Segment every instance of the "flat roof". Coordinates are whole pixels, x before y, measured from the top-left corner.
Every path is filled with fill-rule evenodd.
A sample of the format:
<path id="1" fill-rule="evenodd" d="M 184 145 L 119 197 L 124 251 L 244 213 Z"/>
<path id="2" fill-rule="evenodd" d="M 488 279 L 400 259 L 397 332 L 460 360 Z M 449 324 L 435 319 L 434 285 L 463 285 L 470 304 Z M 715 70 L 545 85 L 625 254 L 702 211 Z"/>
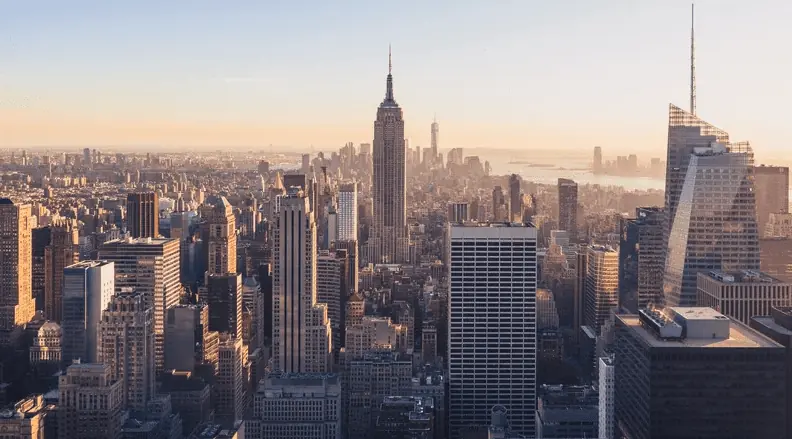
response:
<path id="1" fill-rule="evenodd" d="M 731 319 L 730 324 L 729 338 L 712 339 L 706 338 L 688 338 L 670 341 L 659 339 L 644 328 L 640 323 L 638 315 L 616 315 L 616 318 L 631 329 L 653 347 L 672 348 L 757 348 L 761 347 L 768 348 L 783 348 L 779 344 L 756 331 Z M 701 318 L 714 318 L 714 315 L 721 315 L 712 309 L 713 315 L 701 310 Z"/>
<path id="2" fill-rule="evenodd" d="M 759 324 L 766 327 L 771 330 L 778 333 L 783 335 L 792 336 L 792 330 L 789 329 L 777 323 L 772 316 L 757 316 L 750 318 Z"/>
<path id="3" fill-rule="evenodd" d="M 702 276 L 722 284 L 749 284 L 753 285 L 774 284 L 783 284 L 784 282 L 768 274 L 757 270 L 749 270 L 727 271 L 714 270 L 699 272 L 697 276 Z"/>

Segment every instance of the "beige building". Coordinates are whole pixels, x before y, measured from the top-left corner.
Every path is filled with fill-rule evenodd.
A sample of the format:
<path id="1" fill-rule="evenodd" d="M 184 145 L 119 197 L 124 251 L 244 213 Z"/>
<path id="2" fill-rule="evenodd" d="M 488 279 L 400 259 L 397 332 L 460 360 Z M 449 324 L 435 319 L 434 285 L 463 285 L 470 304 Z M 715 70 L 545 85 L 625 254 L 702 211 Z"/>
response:
<path id="1" fill-rule="evenodd" d="M 792 213 L 770 213 L 769 218 L 764 229 L 764 238 L 792 238 Z"/>
<path id="2" fill-rule="evenodd" d="M 98 348 L 98 361 L 110 367 L 112 381 L 121 381 L 124 398 L 124 408 L 145 411 L 147 402 L 153 397 L 155 381 L 154 354 L 153 320 L 151 308 L 146 307 L 142 294 L 134 292 L 116 294 L 107 309 L 103 313 L 99 328 L 100 341 Z"/>
<path id="3" fill-rule="evenodd" d="M 31 346 L 29 354 L 31 365 L 35 366 L 41 363 L 48 363 L 54 365 L 60 365 L 62 358 L 62 349 L 61 347 L 62 333 L 61 327 L 55 322 L 48 321 L 39 328 L 36 336 L 33 340 L 33 346 Z"/>
<path id="4" fill-rule="evenodd" d="M 227 425 L 242 419 L 246 405 L 247 374 L 248 364 L 248 353 L 247 346 L 243 344 L 241 338 L 234 338 L 226 333 L 221 333 L 219 347 L 219 365 L 215 383 L 213 387 L 213 400 L 215 411 L 215 417 L 217 421 Z"/>
<path id="5" fill-rule="evenodd" d="M 735 272 L 712 271 L 704 273 L 698 273 L 697 284 L 697 305 L 712 308 L 721 313 L 741 322 L 746 325 L 750 325 L 751 317 L 771 315 L 771 307 L 792 307 L 792 284 L 780 280 L 755 270 L 744 270 Z"/>
<path id="6" fill-rule="evenodd" d="M 44 286 L 45 298 L 45 314 L 46 318 L 60 324 L 62 320 L 62 314 L 63 306 L 62 301 L 64 286 L 64 269 L 79 261 L 78 230 L 74 220 L 69 219 L 55 222 L 50 228 L 51 232 L 50 244 L 45 248 L 44 267 L 45 282 Z"/>
<path id="7" fill-rule="evenodd" d="M 289 194 L 281 200 L 280 212 L 273 230 L 273 340 L 272 353 L 275 371 L 291 373 L 328 373 L 331 364 L 332 332 L 326 304 L 317 303 L 317 286 L 316 277 L 317 255 L 316 225 L 308 196 L 295 188 L 290 188 Z"/>
<path id="8" fill-rule="evenodd" d="M 121 381 L 114 381 L 111 377 L 111 366 L 97 363 L 81 364 L 79 362 L 68 367 L 65 374 L 59 377 L 58 428 L 58 437 L 62 439 L 80 438 L 85 439 L 117 439 L 121 438 L 123 399 L 123 386 Z"/>
<path id="9" fill-rule="evenodd" d="M 223 275 L 227 273 L 237 273 L 237 250 L 236 231 L 235 227 L 236 223 L 233 208 L 226 198 L 221 196 L 215 200 L 214 205 L 206 204 L 200 208 L 200 214 L 205 222 L 203 226 L 207 236 L 205 244 L 207 253 L 207 270 L 209 274 L 216 274 Z"/>
<path id="10" fill-rule="evenodd" d="M 49 439 L 45 432 L 55 430 L 54 426 L 50 426 L 49 423 L 57 422 L 53 416 L 55 408 L 46 404 L 42 395 L 33 395 L 18 402 L 9 410 L 0 411 L 0 438 L 5 439 Z"/>
<path id="11" fill-rule="evenodd" d="M 379 350 L 383 349 L 407 352 L 407 329 L 406 325 L 393 324 L 390 318 L 383 317 L 363 316 L 359 324 L 346 327 L 345 353 L 345 357 L 349 360 L 361 357 L 367 352 L 374 350 Z"/>
<path id="12" fill-rule="evenodd" d="M 164 348 L 165 314 L 168 308 L 178 303 L 182 288 L 180 281 L 180 247 L 178 239 L 163 239 L 140 238 L 109 241 L 103 244 L 99 251 L 99 259 L 115 262 L 115 287 L 117 293 L 126 288 L 131 288 L 142 294 L 146 301 L 145 306 L 152 307 L 155 339 L 155 361 L 157 372 L 161 372 L 164 367 Z"/>
<path id="13" fill-rule="evenodd" d="M 1 198 L 0 203 L 0 346 L 6 345 L 10 342 L 12 333 L 31 319 L 35 313 L 35 301 L 32 295 L 32 227 L 31 206 L 27 204 L 15 204 L 7 198 Z"/>
<path id="14" fill-rule="evenodd" d="M 595 330 L 598 335 L 601 328 L 610 315 L 612 310 L 618 308 L 619 253 L 610 247 L 598 246 L 590 246 L 587 250 L 587 271 L 585 277 L 585 284 L 583 302 L 583 323 Z"/>

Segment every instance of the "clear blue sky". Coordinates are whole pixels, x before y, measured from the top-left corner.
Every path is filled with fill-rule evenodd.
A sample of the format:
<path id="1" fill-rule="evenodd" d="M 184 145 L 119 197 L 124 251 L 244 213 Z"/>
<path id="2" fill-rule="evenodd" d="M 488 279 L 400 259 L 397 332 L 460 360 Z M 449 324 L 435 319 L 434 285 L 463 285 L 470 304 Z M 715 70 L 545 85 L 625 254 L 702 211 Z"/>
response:
<path id="1" fill-rule="evenodd" d="M 451 1 L 402 1 L 150 0 L 128 1 L 0 0 L 0 145 L 71 144 L 256 145 L 335 146 L 347 141 L 371 141 L 375 111 L 384 94 L 388 43 L 393 45 L 395 96 L 404 109 L 407 134 L 414 144 L 427 145 L 432 116 L 436 112 L 441 126 L 441 147 L 586 148 L 601 144 L 607 151 L 635 149 L 660 156 L 664 150 L 668 102 L 687 107 L 690 1 L 675 0 Z M 698 114 L 740 139 L 752 140 L 759 157 L 782 156 L 792 143 L 789 103 L 792 99 L 792 1 L 701 0 L 696 3 Z"/>

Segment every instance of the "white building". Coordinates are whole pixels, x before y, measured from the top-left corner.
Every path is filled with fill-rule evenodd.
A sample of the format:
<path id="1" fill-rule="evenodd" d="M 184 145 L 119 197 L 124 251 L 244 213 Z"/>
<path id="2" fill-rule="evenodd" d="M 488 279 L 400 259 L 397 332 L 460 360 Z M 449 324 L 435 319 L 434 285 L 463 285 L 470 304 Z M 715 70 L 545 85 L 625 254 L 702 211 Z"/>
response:
<path id="1" fill-rule="evenodd" d="M 338 376 L 333 374 L 272 374 L 261 382 L 253 399 L 253 418 L 246 422 L 246 437 L 254 439 L 341 439 L 341 386 Z"/>
<path id="2" fill-rule="evenodd" d="M 609 357 L 601 357 L 599 360 L 599 439 L 614 439 L 614 367 L 613 358 Z"/>
<path id="3" fill-rule="evenodd" d="M 62 358 L 68 364 L 75 359 L 79 359 L 84 362 L 97 362 L 97 349 L 98 345 L 97 330 L 102 317 L 102 313 L 111 302 L 115 289 L 115 270 L 113 262 L 101 261 L 84 261 L 64 268 L 64 286 L 62 298 L 63 309 L 61 327 L 63 336 L 62 345 Z"/>
<path id="4" fill-rule="evenodd" d="M 326 373 L 331 365 L 332 333 L 326 305 L 317 303 L 316 269 L 317 265 L 316 238 L 316 227 L 308 196 L 292 187 L 288 196 L 282 199 L 280 212 L 273 231 L 273 342 L 272 353 L 275 371 L 291 373 Z"/>
<path id="5" fill-rule="evenodd" d="M 533 225 L 511 224 L 454 224 L 449 229 L 450 254 L 449 275 L 450 286 L 449 301 L 449 438 L 459 438 L 460 432 L 472 428 L 485 428 L 490 424 L 491 408 L 501 404 L 508 410 L 511 428 L 517 433 L 531 437 L 535 435 L 537 336 L 536 332 L 537 232 Z"/>
<path id="6" fill-rule="evenodd" d="M 336 238 L 341 241 L 350 241 L 358 239 L 358 210 L 357 183 L 339 184 L 337 207 L 337 233 Z"/>

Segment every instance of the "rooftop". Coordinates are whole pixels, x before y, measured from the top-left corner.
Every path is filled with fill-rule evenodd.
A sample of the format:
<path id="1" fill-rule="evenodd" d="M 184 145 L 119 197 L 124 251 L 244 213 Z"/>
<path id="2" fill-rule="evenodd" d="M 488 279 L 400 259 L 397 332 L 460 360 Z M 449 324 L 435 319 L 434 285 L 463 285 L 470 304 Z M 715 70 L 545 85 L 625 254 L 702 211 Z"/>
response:
<path id="1" fill-rule="evenodd" d="M 724 284 L 748 283 L 752 284 L 759 283 L 776 284 L 785 283 L 780 280 L 757 270 L 743 270 L 726 272 L 724 271 L 715 270 L 704 273 L 704 272 L 698 273 L 698 276 L 709 278 Z"/>
<path id="2" fill-rule="evenodd" d="M 617 315 L 616 319 L 631 329 L 647 343 L 653 347 L 660 348 L 758 348 L 762 347 L 766 348 L 781 347 L 779 344 L 762 335 L 756 331 L 729 318 L 729 338 L 684 338 L 676 340 L 664 340 L 657 337 L 641 325 L 638 315 Z M 710 312 L 700 308 L 693 308 L 691 314 L 684 315 L 691 320 L 704 320 L 721 314 L 709 308 Z"/>

